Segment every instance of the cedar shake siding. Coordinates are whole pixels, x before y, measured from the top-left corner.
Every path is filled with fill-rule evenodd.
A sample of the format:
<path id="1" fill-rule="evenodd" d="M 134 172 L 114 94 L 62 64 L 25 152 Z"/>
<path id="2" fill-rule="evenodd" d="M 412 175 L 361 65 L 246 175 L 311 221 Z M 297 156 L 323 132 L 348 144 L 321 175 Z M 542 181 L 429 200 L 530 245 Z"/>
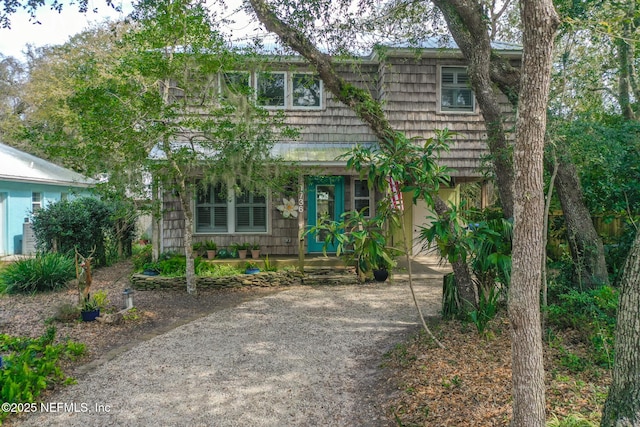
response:
<path id="1" fill-rule="evenodd" d="M 441 162 L 450 168 L 454 183 L 483 180 L 482 158 L 487 155 L 486 132 L 481 112 L 471 92 L 466 75 L 465 62 L 458 50 L 431 47 L 421 50 L 400 48 L 387 50 L 382 56 L 375 54 L 358 60 L 338 62 L 339 73 L 350 83 L 369 91 L 375 99 L 379 100 L 392 126 L 409 137 L 428 138 L 434 136 L 434 131 L 446 128 L 454 133 L 450 142 L 450 151 L 441 153 Z M 337 100 L 323 86 L 320 106 L 302 107 L 292 93 L 294 85 L 293 74 L 314 73 L 299 57 L 275 57 L 266 72 L 284 73 L 286 84 L 286 102 L 283 108 L 287 124 L 298 129 L 300 133 L 295 141 L 280 140 L 273 149 L 275 154 L 304 166 L 303 171 L 308 177 L 321 175 L 342 177 L 344 183 L 343 196 L 344 211 L 353 210 L 354 198 L 352 187 L 355 172 L 346 170 L 344 161 L 335 161 L 336 156 L 358 144 L 374 145 L 378 142 L 370 128 L 358 118 L 352 110 Z M 262 254 L 293 255 L 298 254 L 298 220 L 294 218 L 285 219 L 276 206 L 282 203 L 282 195 L 272 194 L 266 200 L 266 231 L 237 233 L 195 231 L 194 242 L 214 240 L 220 248 L 228 248 L 231 244 L 248 242 L 260 244 Z M 163 202 L 164 212 L 160 227 L 161 251 L 183 251 L 183 236 L 184 218 L 178 201 L 170 194 L 165 194 Z M 511 45 L 502 45 L 503 53 L 517 66 L 520 60 L 521 50 Z M 506 97 L 500 95 L 508 127 L 515 122 L 515 114 Z M 304 224 L 308 226 L 309 194 L 305 188 Z M 252 68 L 251 81 L 255 86 L 258 71 Z M 373 199 L 376 203 L 382 196 L 378 194 Z"/>

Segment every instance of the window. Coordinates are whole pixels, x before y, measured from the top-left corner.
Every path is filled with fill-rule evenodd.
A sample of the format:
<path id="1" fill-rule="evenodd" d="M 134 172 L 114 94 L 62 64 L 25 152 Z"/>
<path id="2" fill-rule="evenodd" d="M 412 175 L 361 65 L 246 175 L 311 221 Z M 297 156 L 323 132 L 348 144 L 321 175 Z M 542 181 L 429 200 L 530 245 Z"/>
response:
<path id="1" fill-rule="evenodd" d="M 364 209 L 363 213 L 365 217 L 370 217 L 372 214 L 372 210 L 371 205 L 372 199 L 370 191 L 367 180 L 355 179 L 353 184 L 354 188 L 353 195 L 354 193 L 354 209 L 359 212 Z"/>
<path id="2" fill-rule="evenodd" d="M 36 212 L 42 208 L 42 193 L 38 192 L 33 192 L 32 195 L 32 213 Z"/>
<path id="3" fill-rule="evenodd" d="M 199 233 L 223 233 L 246 232 L 267 232 L 267 196 L 247 192 L 235 194 L 233 190 L 220 184 L 214 186 L 210 185 L 198 191 L 196 202 L 196 218 L 195 231 Z"/>
<path id="4" fill-rule="evenodd" d="M 226 96 L 230 94 L 239 95 L 239 94 L 246 95 L 250 94 L 252 90 L 250 82 L 250 72 L 228 72 L 221 75 L 221 85 L 223 89 L 223 96 Z"/>
<path id="5" fill-rule="evenodd" d="M 264 195 L 260 195 L 248 193 L 244 193 L 237 196 L 235 205 L 236 213 L 236 231 L 241 232 L 253 231 L 266 232 L 267 230 L 266 217 L 266 198 Z"/>
<path id="6" fill-rule="evenodd" d="M 294 73 L 291 78 L 292 82 L 292 108 L 320 108 L 322 103 L 322 82 L 319 77 L 306 73 Z"/>
<path id="7" fill-rule="evenodd" d="M 249 96 L 253 91 L 255 85 L 256 104 L 264 107 L 280 109 L 284 108 L 305 110 L 321 109 L 323 102 L 323 84 L 321 79 L 316 75 L 306 72 L 295 73 L 283 71 L 279 72 L 258 72 L 254 74 L 247 72 L 228 72 L 221 74 L 222 97 L 227 98 L 239 95 Z"/>
<path id="8" fill-rule="evenodd" d="M 196 231 L 201 232 L 228 232 L 228 207 L 227 196 L 221 184 L 213 186 L 208 186 L 204 189 L 198 190 L 196 209 Z"/>
<path id="9" fill-rule="evenodd" d="M 269 107 L 285 107 L 286 93 L 286 80 L 284 72 L 275 72 L 269 73 L 265 72 L 257 74 L 257 86 L 256 90 L 257 96 L 257 103 L 262 106 Z"/>
<path id="10" fill-rule="evenodd" d="M 467 112 L 474 112 L 474 98 L 473 93 L 469 85 L 469 80 L 466 68 L 462 67 L 441 67 L 441 85 L 440 110 L 446 112 L 450 111 Z"/>

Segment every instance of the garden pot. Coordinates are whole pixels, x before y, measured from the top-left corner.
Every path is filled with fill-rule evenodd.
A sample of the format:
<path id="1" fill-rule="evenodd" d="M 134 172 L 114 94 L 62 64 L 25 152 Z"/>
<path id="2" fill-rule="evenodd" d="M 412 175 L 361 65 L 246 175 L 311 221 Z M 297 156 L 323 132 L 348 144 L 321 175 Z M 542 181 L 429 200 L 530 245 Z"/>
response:
<path id="1" fill-rule="evenodd" d="M 237 250 L 239 259 L 246 259 L 248 250 Z"/>
<path id="2" fill-rule="evenodd" d="M 259 249 L 257 250 L 251 250 L 251 253 L 252 259 L 259 259 L 260 254 L 260 250 Z"/>
<path id="3" fill-rule="evenodd" d="M 388 270 L 384 269 L 379 269 L 381 270 L 373 270 L 374 279 L 379 282 L 383 282 L 387 280 L 389 274 Z"/>
<path id="4" fill-rule="evenodd" d="M 245 274 L 256 274 L 260 272 L 260 269 L 258 268 L 248 268 L 245 270 Z"/>
<path id="5" fill-rule="evenodd" d="M 89 311 L 81 311 L 81 316 L 83 321 L 87 322 L 91 321 L 95 321 L 98 316 L 99 318 L 100 312 L 99 308 L 95 310 Z"/>
<path id="6" fill-rule="evenodd" d="M 215 250 L 208 250 L 206 251 L 207 255 L 207 259 L 214 259 L 216 255 L 217 251 Z"/>

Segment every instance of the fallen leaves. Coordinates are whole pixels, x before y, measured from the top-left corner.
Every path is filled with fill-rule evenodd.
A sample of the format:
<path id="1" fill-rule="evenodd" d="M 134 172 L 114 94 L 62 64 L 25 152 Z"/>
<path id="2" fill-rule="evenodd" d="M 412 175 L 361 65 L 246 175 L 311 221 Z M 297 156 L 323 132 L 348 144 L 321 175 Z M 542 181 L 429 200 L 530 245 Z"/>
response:
<path id="1" fill-rule="evenodd" d="M 436 326 L 437 335 L 447 348 L 440 349 L 422 334 L 389 353 L 386 365 L 393 369 L 400 392 L 398 396 L 388 403 L 389 416 L 399 425 L 406 426 L 452 427 L 485 426 L 489 427 L 508 426 L 511 415 L 511 350 L 508 325 L 504 319 L 496 319 L 491 324 L 489 332 L 481 336 L 471 324 L 455 321 L 443 322 Z M 559 351 L 546 345 L 545 359 L 547 382 L 547 416 L 562 418 L 568 414 L 577 413 L 592 421 L 598 421 L 609 382 L 609 372 L 597 367 L 577 374 L 569 372 L 559 364 Z"/>

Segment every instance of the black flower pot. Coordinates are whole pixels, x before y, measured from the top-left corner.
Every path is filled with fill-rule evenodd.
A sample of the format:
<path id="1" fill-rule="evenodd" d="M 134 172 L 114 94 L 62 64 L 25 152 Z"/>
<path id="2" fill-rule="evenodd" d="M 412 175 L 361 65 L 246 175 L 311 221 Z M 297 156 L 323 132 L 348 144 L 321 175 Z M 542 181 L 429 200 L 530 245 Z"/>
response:
<path id="1" fill-rule="evenodd" d="M 384 269 L 379 269 L 377 270 L 373 270 L 374 279 L 379 282 L 383 282 L 387 280 L 389 274 L 388 270 Z"/>

